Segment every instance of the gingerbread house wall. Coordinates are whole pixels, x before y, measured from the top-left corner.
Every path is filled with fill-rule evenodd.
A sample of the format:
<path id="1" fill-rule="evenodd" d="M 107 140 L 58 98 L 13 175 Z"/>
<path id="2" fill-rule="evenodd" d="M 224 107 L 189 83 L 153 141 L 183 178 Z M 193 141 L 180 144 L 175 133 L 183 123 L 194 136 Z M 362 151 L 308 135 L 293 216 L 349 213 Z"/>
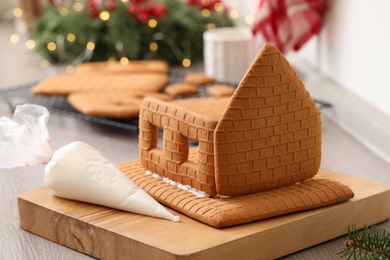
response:
<path id="1" fill-rule="evenodd" d="M 226 110 L 218 124 L 215 132 L 216 180 L 216 186 L 218 194 L 233 196 L 242 195 L 271 189 L 305 180 L 315 175 L 319 169 L 321 157 L 321 118 L 315 103 L 292 67 L 280 52 L 273 45 L 266 44 L 261 50 L 237 89 Z"/>
<path id="2" fill-rule="evenodd" d="M 153 98 L 145 98 L 140 108 L 139 137 L 139 149 L 140 161 L 144 167 L 160 175 L 202 191 L 212 196 L 216 195 L 214 168 L 214 130 L 217 124 L 217 121 L 200 116 L 187 110 L 172 105 Z M 200 142 L 196 153 L 189 153 L 189 138 Z M 160 128 L 163 132 L 163 144 L 161 148 L 158 147 L 158 133 Z"/>

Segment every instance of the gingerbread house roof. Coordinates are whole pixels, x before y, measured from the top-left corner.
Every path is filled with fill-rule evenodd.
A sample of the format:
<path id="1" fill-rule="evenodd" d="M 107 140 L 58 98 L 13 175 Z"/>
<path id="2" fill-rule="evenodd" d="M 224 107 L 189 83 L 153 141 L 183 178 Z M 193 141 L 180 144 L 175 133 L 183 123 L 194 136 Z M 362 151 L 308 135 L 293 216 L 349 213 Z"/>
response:
<path id="1" fill-rule="evenodd" d="M 283 55 L 273 46 L 266 43 L 260 51 L 236 90 L 215 130 L 215 170 L 217 193 L 233 196 L 247 194 L 270 189 L 295 183 L 312 177 L 318 172 L 321 158 L 321 119 L 319 110 L 297 74 Z"/>

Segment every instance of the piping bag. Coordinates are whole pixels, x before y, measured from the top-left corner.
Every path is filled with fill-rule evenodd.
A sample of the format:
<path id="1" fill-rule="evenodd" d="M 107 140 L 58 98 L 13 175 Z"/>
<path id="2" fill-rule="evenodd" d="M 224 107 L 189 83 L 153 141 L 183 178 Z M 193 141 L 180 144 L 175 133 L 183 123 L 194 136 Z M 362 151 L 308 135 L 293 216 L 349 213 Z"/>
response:
<path id="1" fill-rule="evenodd" d="M 49 112 L 45 107 L 31 104 L 17 106 L 12 119 L 5 117 L 0 117 L 0 168 L 11 168 L 41 164 L 46 164 L 44 180 L 45 184 L 51 189 L 53 194 L 58 197 L 96 204 L 117 209 L 139 214 L 166 219 L 178 222 L 180 217 L 175 216 L 142 189 L 135 184 L 112 163 L 105 158 L 98 150 L 83 142 L 73 142 L 55 151 L 52 148 L 47 127 Z"/>

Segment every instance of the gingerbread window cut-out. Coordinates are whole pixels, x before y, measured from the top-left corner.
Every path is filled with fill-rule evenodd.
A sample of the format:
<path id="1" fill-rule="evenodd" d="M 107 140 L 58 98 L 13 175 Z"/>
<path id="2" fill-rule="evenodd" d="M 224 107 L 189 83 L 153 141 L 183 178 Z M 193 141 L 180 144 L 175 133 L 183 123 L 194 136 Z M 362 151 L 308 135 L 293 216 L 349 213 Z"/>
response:
<path id="1" fill-rule="evenodd" d="M 205 118 L 189 111 L 152 98 L 146 98 L 143 102 L 141 106 L 139 129 L 139 139 L 140 159 L 144 167 L 162 176 L 203 191 L 212 196 L 216 195 L 214 171 L 214 153 L 213 134 L 217 121 Z M 163 128 L 163 149 L 155 149 L 158 136 L 158 129 Z M 196 152 L 189 152 L 189 139 L 195 140 L 199 143 Z"/>

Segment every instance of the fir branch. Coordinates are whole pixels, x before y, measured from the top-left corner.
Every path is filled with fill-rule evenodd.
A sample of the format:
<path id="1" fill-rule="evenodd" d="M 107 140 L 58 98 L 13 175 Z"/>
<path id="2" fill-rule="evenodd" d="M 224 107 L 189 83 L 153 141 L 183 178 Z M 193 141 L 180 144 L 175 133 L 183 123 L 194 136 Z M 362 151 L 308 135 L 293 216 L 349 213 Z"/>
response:
<path id="1" fill-rule="evenodd" d="M 348 226 L 348 235 L 349 239 L 344 242 L 345 248 L 338 253 L 341 258 L 354 259 L 390 259 L 390 231 L 374 226 L 368 228 L 366 225 L 360 232 L 356 225 L 352 225 L 352 227 Z"/>
<path id="2" fill-rule="evenodd" d="M 162 0 L 158 2 L 167 6 L 167 12 L 157 19 L 158 23 L 156 27 L 149 27 L 147 21 L 139 21 L 128 9 L 130 2 L 123 2 L 119 0 L 112 1 L 114 8 L 109 10 L 110 16 L 108 20 L 102 20 L 97 17 L 100 11 L 105 10 L 105 5 L 98 7 L 93 15 L 87 5 L 88 0 L 80 1 L 83 5 L 82 9 L 77 11 L 68 7 L 66 15 L 60 13 L 61 7 L 56 5 L 46 4 L 44 14 L 41 18 L 36 20 L 31 38 L 35 40 L 36 44 L 35 51 L 41 54 L 44 58 L 53 63 L 62 63 L 73 64 L 77 61 L 104 61 L 112 58 L 119 59 L 125 56 L 130 60 L 141 59 L 159 59 L 164 60 L 171 64 L 180 64 L 184 58 L 189 58 L 193 61 L 203 59 L 203 41 L 202 34 L 211 24 L 215 27 L 234 26 L 226 12 L 211 11 L 209 16 L 202 16 L 202 10 L 198 7 L 189 5 L 180 0 Z M 170 39 L 175 43 L 175 47 L 179 52 L 172 49 L 168 42 L 159 41 L 157 50 L 151 50 L 150 44 L 155 41 L 154 37 L 157 33 L 165 35 L 165 39 Z M 83 55 L 87 52 L 86 47 L 88 42 L 92 42 L 96 45 L 93 50 L 89 51 L 90 55 Z M 58 48 L 50 51 L 47 47 L 49 43 L 56 43 Z M 74 35 L 74 41 L 66 40 L 69 34 Z"/>

